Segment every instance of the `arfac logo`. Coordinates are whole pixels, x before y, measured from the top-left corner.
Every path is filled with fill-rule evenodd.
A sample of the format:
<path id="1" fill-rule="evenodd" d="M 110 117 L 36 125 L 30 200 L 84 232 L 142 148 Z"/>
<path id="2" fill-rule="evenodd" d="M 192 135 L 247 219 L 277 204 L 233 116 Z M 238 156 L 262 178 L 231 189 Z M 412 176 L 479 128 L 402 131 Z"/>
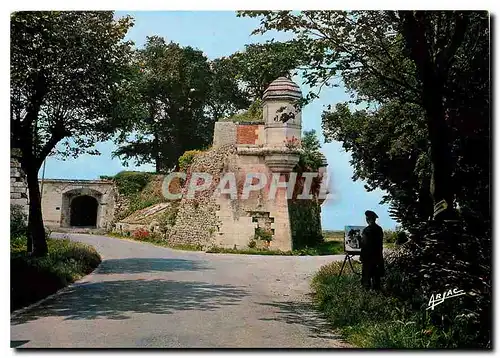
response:
<path id="1" fill-rule="evenodd" d="M 459 288 L 454 288 L 453 290 L 451 289 L 447 291 L 444 291 L 443 294 L 437 293 L 439 294 L 432 294 L 430 298 L 428 303 L 428 307 L 425 309 L 427 310 L 429 309 L 434 310 L 434 307 L 444 302 L 444 300 L 454 297 L 465 295 L 465 292 L 462 290 L 457 289 Z"/>

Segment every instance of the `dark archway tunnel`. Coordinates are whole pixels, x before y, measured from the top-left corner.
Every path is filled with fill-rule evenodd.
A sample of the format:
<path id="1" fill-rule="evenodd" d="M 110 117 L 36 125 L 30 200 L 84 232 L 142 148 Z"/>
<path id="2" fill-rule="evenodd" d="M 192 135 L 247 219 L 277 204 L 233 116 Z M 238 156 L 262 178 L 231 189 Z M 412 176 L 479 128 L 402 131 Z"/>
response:
<path id="1" fill-rule="evenodd" d="M 86 195 L 82 195 L 75 198 L 71 201 L 70 214 L 70 225 L 78 227 L 97 227 L 97 221 L 98 201 L 94 197 Z"/>

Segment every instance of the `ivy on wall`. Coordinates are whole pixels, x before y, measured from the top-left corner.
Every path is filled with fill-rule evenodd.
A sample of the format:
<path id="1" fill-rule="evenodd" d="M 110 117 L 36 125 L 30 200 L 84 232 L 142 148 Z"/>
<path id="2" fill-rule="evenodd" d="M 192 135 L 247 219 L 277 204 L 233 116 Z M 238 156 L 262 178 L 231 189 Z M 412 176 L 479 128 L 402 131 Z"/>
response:
<path id="1" fill-rule="evenodd" d="M 187 170 L 191 165 L 193 163 L 196 156 L 203 153 L 203 151 L 199 150 L 188 150 L 190 151 L 185 151 L 183 155 L 179 157 L 178 162 L 180 171 L 187 171 Z"/>
<path id="2" fill-rule="evenodd" d="M 119 196 L 124 203 L 124 205 L 119 207 L 118 211 L 115 215 L 115 220 L 119 221 L 130 215 L 134 212 L 164 201 L 161 191 L 162 177 L 149 172 L 127 171 L 123 171 L 113 176 L 102 176 L 99 178 L 104 179 L 113 180 L 117 188 Z"/>
<path id="3" fill-rule="evenodd" d="M 262 100 L 258 99 L 249 106 L 248 110 L 247 110 L 229 117 L 219 119 L 220 122 L 237 122 L 242 123 L 246 122 L 259 123 L 264 123 L 264 119 L 262 117 L 262 107 L 263 105 Z"/>
<path id="4" fill-rule="evenodd" d="M 292 249 L 295 250 L 301 249 L 307 247 L 314 247 L 323 241 L 320 214 L 320 204 L 315 200 L 288 200 L 288 209 L 290 221 L 292 240 Z"/>
<path id="5" fill-rule="evenodd" d="M 141 192 L 150 181 L 154 174 L 146 172 L 130 171 L 123 171 L 113 176 L 101 176 L 101 179 L 106 179 L 114 181 L 120 195 L 123 195 L 128 197 Z"/>

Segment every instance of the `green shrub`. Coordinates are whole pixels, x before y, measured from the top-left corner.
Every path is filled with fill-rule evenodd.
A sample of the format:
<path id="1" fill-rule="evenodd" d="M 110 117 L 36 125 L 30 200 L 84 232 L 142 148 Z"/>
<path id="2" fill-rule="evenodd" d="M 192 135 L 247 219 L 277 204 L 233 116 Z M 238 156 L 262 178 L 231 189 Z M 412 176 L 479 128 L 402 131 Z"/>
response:
<path id="1" fill-rule="evenodd" d="M 313 256 L 322 255 L 332 255 L 339 254 L 343 252 L 343 243 L 338 241 L 325 241 L 327 242 L 322 242 L 312 247 L 305 247 L 297 250 L 293 250 L 293 254 L 299 256 L 304 256 L 309 255 Z"/>
<path id="2" fill-rule="evenodd" d="M 387 288 L 392 294 L 416 307 L 420 304 L 424 304 L 432 294 L 441 293 L 445 290 L 457 288 L 466 291 L 466 295 L 447 300 L 429 312 L 432 324 L 451 337 L 452 344 L 458 344 L 462 348 L 491 348 L 492 307 L 491 302 L 491 236 L 481 221 L 474 223 L 472 219 L 464 219 L 460 221 L 447 223 L 432 222 L 423 224 L 419 229 L 414 231 L 411 239 L 387 257 L 386 271 L 392 273 L 385 278 Z M 421 302 L 414 298 L 418 296 L 422 297 Z M 397 272 L 400 277 L 394 277 L 393 272 Z M 455 342 L 457 334 L 462 338 Z"/>
<path id="3" fill-rule="evenodd" d="M 197 150 L 188 150 L 190 151 L 185 151 L 183 155 L 179 157 L 178 161 L 180 170 L 185 171 L 190 167 L 194 160 L 196 156 L 204 152 Z"/>
<path id="4" fill-rule="evenodd" d="M 251 239 L 248 244 L 248 247 L 252 249 L 256 247 L 257 243 L 255 240 Z"/>
<path id="5" fill-rule="evenodd" d="M 20 236 L 11 236 L 10 242 L 10 246 L 11 254 L 17 254 L 26 252 L 27 239 L 26 236 L 22 236 L 18 235 Z"/>
<path id="6" fill-rule="evenodd" d="M 37 301 L 51 294 L 86 275 L 93 271 L 101 263 L 101 258 L 94 248 L 83 244 L 61 239 L 47 239 L 48 253 L 45 257 L 30 257 L 26 252 L 26 238 L 20 237 L 11 241 L 11 310 L 17 309 Z"/>
<path id="7" fill-rule="evenodd" d="M 451 299 L 436 307 L 435 312 L 425 310 L 427 301 L 412 284 L 407 282 L 401 272 L 397 272 L 393 265 L 386 275 L 392 281 L 392 286 L 386 286 L 382 292 L 368 291 L 361 287 L 360 276 L 352 274 L 349 265 L 345 265 L 343 276 L 338 276 L 342 263 L 335 262 L 321 268 L 313 278 L 311 286 L 314 293 L 314 301 L 318 308 L 323 312 L 330 323 L 351 343 L 361 348 L 451 348 L 480 347 L 482 343 L 477 340 L 478 334 L 471 331 L 470 326 L 470 320 L 464 313 L 450 317 L 445 315 L 452 309 L 457 307 L 458 298 Z M 391 291 L 395 288 L 396 282 L 400 282 L 399 291 L 408 290 L 404 300 L 393 296 Z M 354 262 L 354 269 L 358 272 L 360 263 Z"/>
<path id="8" fill-rule="evenodd" d="M 135 194 L 139 194 L 149 182 L 153 175 L 152 173 L 135 171 L 122 171 L 115 175 L 113 178 L 116 184 L 119 194 L 129 197 Z"/>
<path id="9" fill-rule="evenodd" d="M 264 123 L 262 115 L 262 99 L 258 99 L 252 103 L 247 110 L 229 117 L 219 119 L 219 121 L 224 122 L 237 122 L 241 123 L 248 122 Z"/>
<path id="10" fill-rule="evenodd" d="M 399 232 L 391 230 L 384 230 L 384 234 L 383 239 L 384 243 L 393 244 L 395 243 Z"/>
<path id="11" fill-rule="evenodd" d="M 22 205 L 10 205 L 10 235 L 11 239 L 16 238 L 20 236 L 25 236 L 27 232 L 27 216 L 23 209 Z"/>
<path id="12" fill-rule="evenodd" d="M 323 239 L 321 227 L 320 204 L 312 200 L 288 200 L 288 211 L 290 219 L 292 239 L 292 246 L 294 250 L 302 249 L 308 247 L 315 247 L 319 245 L 324 241 Z"/>
<path id="13" fill-rule="evenodd" d="M 269 242 L 272 241 L 273 237 L 272 231 L 270 229 L 260 228 L 262 227 L 258 227 L 256 228 L 255 229 L 254 240 L 261 240 Z"/>

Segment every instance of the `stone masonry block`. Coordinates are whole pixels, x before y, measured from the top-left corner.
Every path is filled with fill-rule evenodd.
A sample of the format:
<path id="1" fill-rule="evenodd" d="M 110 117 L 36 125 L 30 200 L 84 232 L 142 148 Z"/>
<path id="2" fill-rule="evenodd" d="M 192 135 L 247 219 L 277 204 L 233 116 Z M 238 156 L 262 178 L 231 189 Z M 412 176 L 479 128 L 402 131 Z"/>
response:
<path id="1" fill-rule="evenodd" d="M 13 186 L 15 187 L 11 187 L 11 192 L 16 193 L 25 193 L 26 191 L 26 187 L 22 186 Z"/>
<path id="2" fill-rule="evenodd" d="M 28 203 L 27 199 L 12 199 L 11 197 L 10 204 L 13 205 L 23 205 L 23 206 L 28 204 Z"/>

